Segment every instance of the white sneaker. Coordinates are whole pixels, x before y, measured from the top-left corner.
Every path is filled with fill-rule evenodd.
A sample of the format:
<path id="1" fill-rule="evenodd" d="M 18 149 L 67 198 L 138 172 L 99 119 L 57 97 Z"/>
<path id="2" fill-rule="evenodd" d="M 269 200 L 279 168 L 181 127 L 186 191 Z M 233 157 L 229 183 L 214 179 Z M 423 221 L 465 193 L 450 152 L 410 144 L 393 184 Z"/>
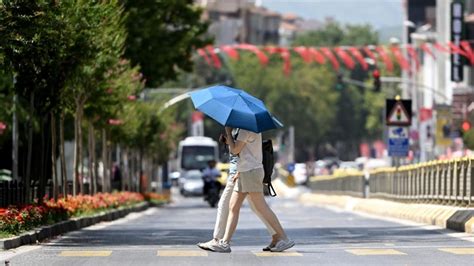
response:
<path id="1" fill-rule="evenodd" d="M 277 242 L 275 246 L 270 249 L 271 252 L 283 252 L 283 251 L 288 249 L 294 246 L 295 245 L 294 241 L 290 240 L 281 240 Z"/>
<path id="2" fill-rule="evenodd" d="M 225 253 L 230 253 L 231 251 L 230 244 L 223 240 L 220 240 L 217 244 L 209 245 L 209 250 L 214 252 Z"/>
<path id="3" fill-rule="evenodd" d="M 214 239 L 211 240 L 207 242 L 202 243 L 198 243 L 197 245 L 198 247 L 205 250 L 211 250 L 210 247 L 210 246 L 219 244 L 218 243 L 218 240 Z"/>

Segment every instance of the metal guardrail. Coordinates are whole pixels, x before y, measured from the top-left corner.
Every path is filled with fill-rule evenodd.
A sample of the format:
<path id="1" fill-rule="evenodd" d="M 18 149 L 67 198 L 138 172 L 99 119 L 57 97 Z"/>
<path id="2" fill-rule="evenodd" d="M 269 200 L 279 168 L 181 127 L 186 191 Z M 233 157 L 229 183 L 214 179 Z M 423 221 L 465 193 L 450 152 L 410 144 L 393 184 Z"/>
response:
<path id="1" fill-rule="evenodd" d="M 314 191 L 324 193 L 336 194 L 351 195 L 359 197 L 364 197 L 366 191 L 364 188 L 366 184 L 365 174 L 361 172 L 359 173 L 354 173 L 338 175 L 329 175 L 312 177 L 310 178 L 309 187 Z"/>
<path id="2" fill-rule="evenodd" d="M 319 192 L 335 194 L 344 194 L 362 197 L 384 198 L 389 199 L 455 205 L 466 205 L 470 206 L 474 205 L 474 157 L 451 160 L 435 161 L 398 167 L 378 169 L 367 172 L 311 177 L 309 186 L 315 191 Z M 368 182 L 364 182 L 367 176 Z M 367 189 L 370 193 L 364 193 Z"/>

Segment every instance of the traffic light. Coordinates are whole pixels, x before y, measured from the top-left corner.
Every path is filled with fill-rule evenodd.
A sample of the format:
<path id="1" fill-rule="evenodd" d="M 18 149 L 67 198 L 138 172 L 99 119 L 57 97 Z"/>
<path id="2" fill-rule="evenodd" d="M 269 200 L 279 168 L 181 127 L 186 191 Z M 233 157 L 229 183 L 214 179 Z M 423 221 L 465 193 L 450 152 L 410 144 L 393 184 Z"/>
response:
<path id="1" fill-rule="evenodd" d="M 470 122 L 465 120 L 461 125 L 461 128 L 464 133 L 470 130 L 471 129 L 471 125 Z"/>
<path id="2" fill-rule="evenodd" d="M 373 79 L 374 91 L 376 92 L 380 92 L 381 90 L 380 72 L 381 71 L 377 68 L 375 68 L 372 73 Z"/>

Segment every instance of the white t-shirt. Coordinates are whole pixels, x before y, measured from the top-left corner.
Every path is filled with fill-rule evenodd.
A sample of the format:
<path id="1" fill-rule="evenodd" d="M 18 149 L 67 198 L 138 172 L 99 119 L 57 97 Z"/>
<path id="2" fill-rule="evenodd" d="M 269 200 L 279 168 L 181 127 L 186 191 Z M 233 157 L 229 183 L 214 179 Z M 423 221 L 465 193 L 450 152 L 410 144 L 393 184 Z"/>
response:
<path id="1" fill-rule="evenodd" d="M 237 165 L 237 170 L 240 172 L 244 172 L 249 171 L 254 169 L 263 168 L 262 161 L 262 138 L 261 133 L 255 133 L 244 129 L 240 129 L 236 140 L 241 141 L 247 143 L 242 149 L 239 155 L 239 161 Z"/>

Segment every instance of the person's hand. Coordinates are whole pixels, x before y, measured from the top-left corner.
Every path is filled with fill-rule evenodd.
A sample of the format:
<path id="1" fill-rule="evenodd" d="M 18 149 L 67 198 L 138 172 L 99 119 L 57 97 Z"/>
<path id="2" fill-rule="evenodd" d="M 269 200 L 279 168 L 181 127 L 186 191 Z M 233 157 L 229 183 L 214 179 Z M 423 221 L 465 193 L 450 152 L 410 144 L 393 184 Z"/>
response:
<path id="1" fill-rule="evenodd" d="M 231 135 L 232 132 L 232 128 L 231 127 L 227 127 L 226 125 L 225 130 L 227 134 L 227 135 Z"/>
<path id="2" fill-rule="evenodd" d="M 235 183 L 239 177 L 240 173 L 241 172 L 237 172 L 232 178 L 232 183 Z"/>

